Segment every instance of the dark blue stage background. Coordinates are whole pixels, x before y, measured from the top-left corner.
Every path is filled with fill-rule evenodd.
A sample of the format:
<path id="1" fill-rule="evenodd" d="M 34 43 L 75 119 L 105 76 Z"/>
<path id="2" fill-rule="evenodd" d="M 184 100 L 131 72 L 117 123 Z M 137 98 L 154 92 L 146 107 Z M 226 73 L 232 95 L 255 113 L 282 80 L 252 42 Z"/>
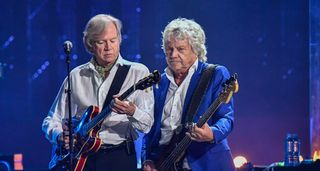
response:
<path id="1" fill-rule="evenodd" d="M 161 49 L 161 32 L 169 21 L 177 17 L 192 18 L 202 25 L 207 35 L 208 61 L 225 65 L 232 73 L 237 72 L 239 76 L 240 92 L 234 95 L 235 101 L 235 126 L 229 140 L 234 156 L 243 155 L 254 164 L 267 165 L 277 161 L 282 161 L 284 157 L 284 140 L 287 133 L 297 133 L 301 139 L 301 154 L 305 157 L 310 156 L 309 123 L 309 94 L 308 13 L 308 0 L 247 0 L 243 1 L 233 0 L 226 1 L 159 0 L 148 1 L 130 0 L 107 1 L 89 0 L 85 1 L 67 0 L 13 0 L 11 1 L 0 1 L 0 133 L 0 154 L 22 153 L 24 158 L 24 169 L 31 169 L 46 168 L 50 157 L 50 145 L 41 130 L 41 124 L 49 109 L 62 82 L 66 75 L 65 60 L 62 45 L 65 40 L 69 40 L 73 42 L 72 68 L 87 61 L 91 58 L 86 52 L 82 43 L 82 33 L 89 18 L 99 13 L 106 13 L 114 15 L 122 20 L 124 26 L 121 53 L 127 59 L 144 63 L 152 70 L 157 69 L 162 71 L 165 66 L 164 54 Z"/>

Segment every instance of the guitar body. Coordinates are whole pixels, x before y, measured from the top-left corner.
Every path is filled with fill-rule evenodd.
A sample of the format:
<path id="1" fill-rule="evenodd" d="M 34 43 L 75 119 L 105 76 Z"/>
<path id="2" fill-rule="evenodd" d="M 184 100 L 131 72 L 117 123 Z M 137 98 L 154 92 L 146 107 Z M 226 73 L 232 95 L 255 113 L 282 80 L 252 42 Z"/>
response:
<path id="1" fill-rule="evenodd" d="M 99 108 L 95 106 L 90 106 L 86 111 L 82 117 L 80 121 L 73 119 L 74 123 L 75 126 L 76 124 L 76 129 L 74 129 L 75 136 L 74 139 L 74 146 L 72 156 L 72 160 L 74 171 L 82 171 L 84 167 L 87 160 L 88 155 L 90 154 L 98 151 L 102 143 L 101 139 L 98 137 L 98 133 L 101 124 L 99 124 L 89 131 L 89 133 L 87 137 L 83 137 L 80 133 L 81 132 L 77 132 L 77 128 L 81 127 L 92 120 L 95 117 L 99 114 Z M 56 162 L 56 166 L 51 170 L 68 170 L 70 162 L 70 155 L 67 150 L 62 150 L 62 152 L 57 152 L 57 155 L 62 156 L 64 157 L 60 157 Z M 58 157 L 54 157 L 52 158 L 56 158 Z"/>

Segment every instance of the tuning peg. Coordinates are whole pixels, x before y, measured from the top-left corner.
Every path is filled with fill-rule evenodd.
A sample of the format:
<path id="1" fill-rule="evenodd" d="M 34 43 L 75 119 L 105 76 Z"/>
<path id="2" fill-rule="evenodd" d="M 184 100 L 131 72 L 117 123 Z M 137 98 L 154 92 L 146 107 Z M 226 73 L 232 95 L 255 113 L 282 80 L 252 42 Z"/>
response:
<path id="1" fill-rule="evenodd" d="M 236 80 L 238 78 L 238 74 L 236 73 L 235 72 L 233 76 Z"/>

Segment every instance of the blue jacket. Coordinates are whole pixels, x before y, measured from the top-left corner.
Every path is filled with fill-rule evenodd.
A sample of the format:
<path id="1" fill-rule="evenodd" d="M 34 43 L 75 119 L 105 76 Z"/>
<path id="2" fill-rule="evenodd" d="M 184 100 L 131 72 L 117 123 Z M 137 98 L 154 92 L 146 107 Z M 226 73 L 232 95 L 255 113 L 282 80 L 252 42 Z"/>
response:
<path id="1" fill-rule="evenodd" d="M 234 170 L 229 146 L 226 139 L 232 130 L 234 117 L 233 104 L 232 98 L 228 104 L 222 104 L 207 123 L 208 123 L 212 130 L 216 141 L 212 143 L 206 142 L 192 142 L 187 151 L 187 157 L 189 164 L 193 171 L 200 170 L 212 170 L 212 168 L 221 168 L 220 170 Z M 159 149 L 159 142 L 161 134 L 160 130 L 162 113 L 167 92 L 170 82 L 164 73 L 162 75 L 161 80 L 157 88 L 154 89 L 155 97 L 155 113 L 154 111 L 155 119 L 154 124 L 150 132 L 144 138 L 143 156 L 145 160 L 156 160 L 162 152 Z M 204 98 L 199 108 L 198 112 L 194 117 L 193 123 L 196 123 L 201 115 L 203 115 L 208 108 L 219 95 L 222 89 L 222 84 L 231 77 L 227 69 L 223 66 L 218 65 L 215 69 L 211 83 L 210 83 Z M 183 115 L 185 115 L 195 89 L 203 71 L 208 65 L 207 63 L 199 62 L 197 70 L 193 75 L 186 95 L 183 111 Z M 232 169 L 222 169 L 225 166 Z M 224 158 L 228 158 L 225 161 Z"/>

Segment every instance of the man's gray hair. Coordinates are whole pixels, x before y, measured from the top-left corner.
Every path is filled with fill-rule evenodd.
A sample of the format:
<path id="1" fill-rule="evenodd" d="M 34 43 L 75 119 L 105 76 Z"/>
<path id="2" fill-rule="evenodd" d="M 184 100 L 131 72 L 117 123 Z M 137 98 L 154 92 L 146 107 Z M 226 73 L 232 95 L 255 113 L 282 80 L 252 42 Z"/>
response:
<path id="1" fill-rule="evenodd" d="M 114 24 L 117 30 L 119 40 L 120 44 L 122 39 L 121 34 L 121 32 L 122 24 L 120 20 L 110 15 L 102 14 L 98 14 L 90 19 L 87 24 L 83 33 L 84 34 L 83 38 L 83 42 L 87 51 L 91 54 L 92 54 L 92 50 L 93 44 L 101 34 L 108 25 L 112 23 L 113 24 Z"/>
<path id="2" fill-rule="evenodd" d="M 197 55 L 199 60 L 203 62 L 206 62 L 207 58 L 206 56 L 207 52 L 205 44 L 206 39 L 205 34 L 202 28 L 199 24 L 192 20 L 184 18 L 179 18 L 172 20 L 165 28 L 165 29 L 162 33 L 163 38 L 162 39 L 162 48 L 165 53 L 165 49 L 166 45 L 171 38 L 175 38 L 179 40 L 182 40 L 187 39 L 192 48 L 193 52 Z"/>

